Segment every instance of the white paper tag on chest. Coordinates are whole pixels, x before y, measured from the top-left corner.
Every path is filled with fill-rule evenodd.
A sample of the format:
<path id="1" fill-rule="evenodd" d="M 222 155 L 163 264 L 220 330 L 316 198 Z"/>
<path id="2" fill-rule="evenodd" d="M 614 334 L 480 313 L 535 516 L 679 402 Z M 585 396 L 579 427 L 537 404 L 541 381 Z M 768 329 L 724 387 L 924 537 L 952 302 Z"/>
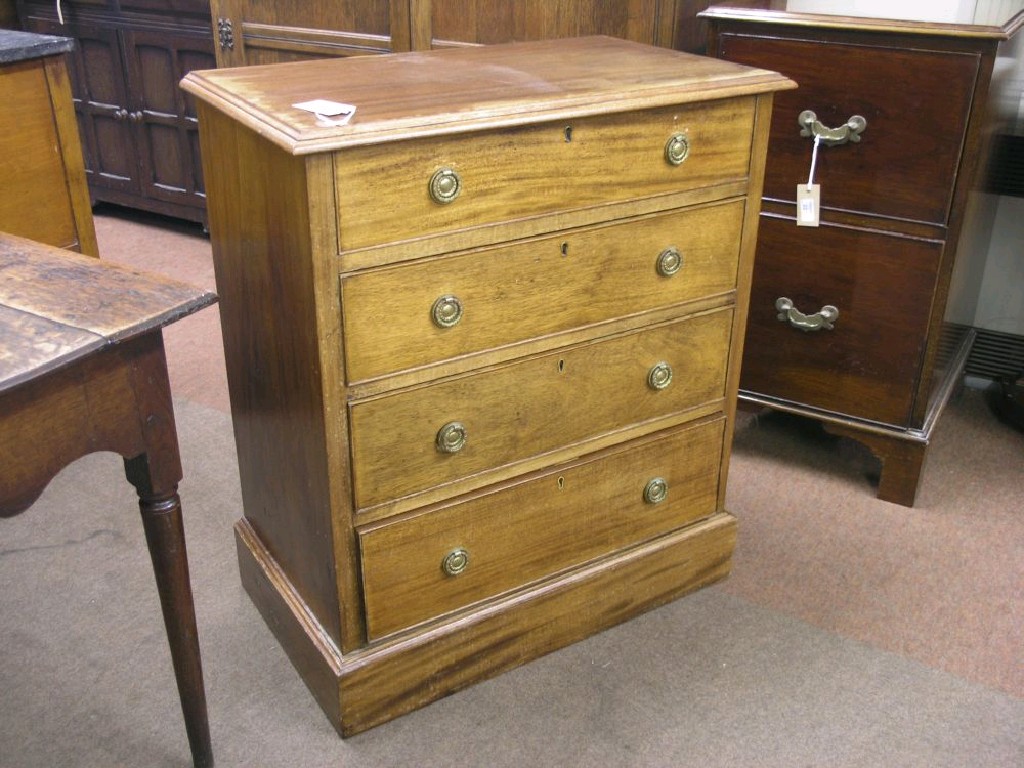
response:
<path id="1" fill-rule="evenodd" d="M 319 121 L 332 125 L 340 126 L 346 124 L 350 121 L 356 110 L 354 105 L 323 99 L 316 99 L 291 105 L 295 108 L 313 113 Z"/>
<path id="2" fill-rule="evenodd" d="M 820 186 L 816 184 L 798 184 L 797 191 L 797 226 L 803 226 L 818 227 L 820 220 Z"/>

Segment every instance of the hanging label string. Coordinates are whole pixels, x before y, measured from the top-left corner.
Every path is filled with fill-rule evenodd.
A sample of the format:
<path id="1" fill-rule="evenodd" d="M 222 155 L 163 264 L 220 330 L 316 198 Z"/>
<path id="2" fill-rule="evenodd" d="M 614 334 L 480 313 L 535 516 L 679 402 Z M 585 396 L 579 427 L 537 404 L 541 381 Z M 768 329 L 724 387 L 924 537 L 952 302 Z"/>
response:
<path id="1" fill-rule="evenodd" d="M 816 134 L 814 138 L 810 169 L 806 186 L 798 183 L 796 192 L 797 208 L 796 222 L 798 226 L 818 227 L 820 222 L 820 186 L 813 183 L 821 136 Z"/>
<path id="2" fill-rule="evenodd" d="M 817 134 L 814 137 L 811 162 L 807 185 L 808 189 L 812 188 L 818 153 L 821 136 Z"/>

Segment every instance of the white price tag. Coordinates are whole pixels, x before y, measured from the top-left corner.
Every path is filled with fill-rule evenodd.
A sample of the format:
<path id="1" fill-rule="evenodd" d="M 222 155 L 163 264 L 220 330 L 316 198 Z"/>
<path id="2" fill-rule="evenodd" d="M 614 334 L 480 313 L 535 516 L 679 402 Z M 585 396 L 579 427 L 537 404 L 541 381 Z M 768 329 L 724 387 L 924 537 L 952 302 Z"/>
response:
<path id="1" fill-rule="evenodd" d="M 816 184 L 798 184 L 797 189 L 797 226 L 819 227 L 820 215 L 820 187 Z"/>
<path id="2" fill-rule="evenodd" d="M 319 121 L 327 124 L 339 126 L 347 124 L 351 119 L 357 109 L 354 105 L 323 99 L 315 99 L 309 101 L 292 104 L 294 108 L 303 110 L 314 114 Z"/>

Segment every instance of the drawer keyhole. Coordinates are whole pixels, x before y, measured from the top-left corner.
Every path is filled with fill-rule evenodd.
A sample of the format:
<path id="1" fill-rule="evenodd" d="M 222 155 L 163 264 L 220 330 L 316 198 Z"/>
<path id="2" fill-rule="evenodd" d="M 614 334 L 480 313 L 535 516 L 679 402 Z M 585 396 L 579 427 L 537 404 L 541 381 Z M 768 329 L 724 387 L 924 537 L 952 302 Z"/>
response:
<path id="1" fill-rule="evenodd" d="M 564 359 L 560 359 L 558 362 L 557 367 L 559 373 L 561 374 L 565 372 L 565 363 Z"/>
<path id="2" fill-rule="evenodd" d="M 557 478 L 557 485 L 559 489 L 560 490 L 564 489 L 565 482 L 564 477 L 561 476 Z"/>
<path id="3" fill-rule="evenodd" d="M 573 127 L 570 125 L 564 128 L 564 138 L 567 143 L 572 141 Z"/>

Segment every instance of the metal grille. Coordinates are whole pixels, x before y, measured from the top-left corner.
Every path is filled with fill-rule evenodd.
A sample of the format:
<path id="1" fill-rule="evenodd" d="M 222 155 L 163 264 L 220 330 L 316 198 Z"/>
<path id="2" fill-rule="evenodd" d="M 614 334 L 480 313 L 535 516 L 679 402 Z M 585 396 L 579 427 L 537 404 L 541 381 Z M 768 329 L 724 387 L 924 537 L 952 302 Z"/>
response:
<path id="1" fill-rule="evenodd" d="M 985 329 L 977 329 L 977 336 L 966 364 L 965 373 L 970 376 L 994 380 L 1005 377 L 1018 378 L 1024 371 L 1024 337 Z"/>

